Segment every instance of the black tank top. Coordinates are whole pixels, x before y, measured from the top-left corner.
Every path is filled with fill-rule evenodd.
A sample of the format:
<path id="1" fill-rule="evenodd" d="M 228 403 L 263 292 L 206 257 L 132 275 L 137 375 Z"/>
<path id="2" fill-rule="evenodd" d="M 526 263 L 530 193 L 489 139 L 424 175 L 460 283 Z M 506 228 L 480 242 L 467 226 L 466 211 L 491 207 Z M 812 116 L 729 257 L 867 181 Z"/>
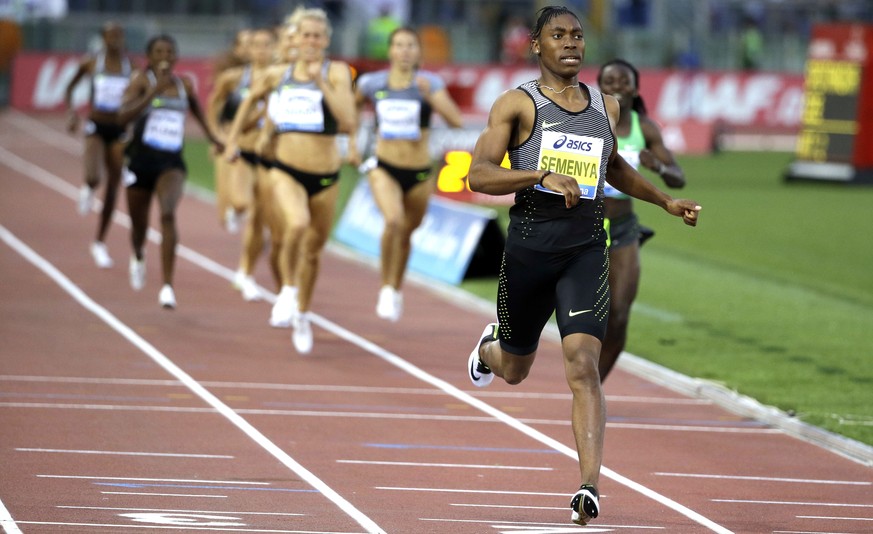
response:
<path id="1" fill-rule="evenodd" d="M 535 80 L 518 86 L 532 99 L 535 106 L 535 122 L 530 137 L 520 145 L 509 149 L 510 168 L 529 170 L 549 170 L 574 177 L 580 184 L 582 198 L 577 206 L 567 209 L 563 196 L 537 186 L 529 187 L 516 193 L 515 203 L 510 209 L 509 235 L 507 241 L 531 249 L 545 251 L 560 251 L 588 245 L 606 243 L 606 235 L 603 225 L 603 187 L 605 180 L 607 163 L 615 142 L 606 112 L 602 94 L 595 88 L 582 84 L 582 90 L 589 93 L 589 105 L 580 112 L 567 111 L 543 95 Z"/>

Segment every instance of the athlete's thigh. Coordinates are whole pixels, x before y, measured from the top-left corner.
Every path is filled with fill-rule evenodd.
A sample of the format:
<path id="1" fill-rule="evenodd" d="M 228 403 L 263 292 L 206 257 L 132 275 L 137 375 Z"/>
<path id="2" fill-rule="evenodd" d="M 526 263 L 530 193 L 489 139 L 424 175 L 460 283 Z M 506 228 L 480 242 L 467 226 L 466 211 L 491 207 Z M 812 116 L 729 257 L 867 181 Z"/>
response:
<path id="1" fill-rule="evenodd" d="M 572 333 L 586 333 L 602 339 L 605 332 L 609 309 L 610 294 L 608 278 L 609 270 L 609 255 L 605 246 L 593 246 L 580 251 L 569 258 L 557 283 L 556 319 L 562 337 Z"/>
<path id="2" fill-rule="evenodd" d="M 384 169 L 379 166 L 370 171 L 368 175 L 370 187 L 377 206 L 385 219 L 399 221 L 403 216 L 404 207 L 403 204 L 403 192 L 398 182 Z"/>
<path id="3" fill-rule="evenodd" d="M 311 234 L 310 239 L 315 239 L 311 245 L 319 248 L 323 246 L 329 236 L 334 217 L 336 203 L 339 191 L 339 185 L 335 183 L 310 198 L 310 211 L 312 220 L 310 224 Z"/>
<path id="4" fill-rule="evenodd" d="M 102 169 L 106 156 L 106 149 L 101 137 L 96 134 L 85 136 L 85 142 L 84 160 L 85 170 L 87 175 L 97 177 L 101 176 Z"/>
<path id="5" fill-rule="evenodd" d="M 155 191 L 158 199 L 161 215 L 168 215 L 173 213 L 181 200 L 184 190 L 184 185 L 186 173 L 183 169 L 177 168 L 171 168 L 161 172 L 156 182 Z"/>
<path id="6" fill-rule="evenodd" d="M 308 195 L 304 187 L 286 172 L 273 167 L 270 172 L 272 177 L 272 201 L 273 213 L 281 219 L 283 227 L 287 225 L 296 226 L 308 226 L 310 222 Z"/>
<path id="7" fill-rule="evenodd" d="M 497 309 L 500 326 L 500 334 L 501 344 L 505 349 L 517 354 L 529 354 L 535 351 L 542 331 L 554 311 L 557 274 L 553 263 L 549 261 L 549 254 L 518 247 L 507 247 L 504 253 L 499 280 Z"/>
<path id="8" fill-rule="evenodd" d="M 629 308 L 636 295 L 640 276 L 639 247 L 638 243 L 634 242 L 625 246 L 609 250 L 609 280 L 612 310 L 617 307 Z"/>
<path id="9" fill-rule="evenodd" d="M 406 213 L 406 219 L 408 224 L 411 229 L 417 228 L 421 223 L 427 211 L 429 200 L 435 188 L 435 179 L 429 179 L 414 186 L 408 191 L 404 197 L 404 205 Z"/>

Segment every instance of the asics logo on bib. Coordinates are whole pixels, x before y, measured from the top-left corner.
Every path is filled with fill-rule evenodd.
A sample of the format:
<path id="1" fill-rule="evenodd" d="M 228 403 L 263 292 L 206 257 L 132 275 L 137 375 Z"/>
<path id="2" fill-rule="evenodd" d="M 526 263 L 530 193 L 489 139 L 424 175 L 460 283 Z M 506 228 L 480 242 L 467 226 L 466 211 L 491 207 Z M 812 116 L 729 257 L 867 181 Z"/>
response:
<path id="1" fill-rule="evenodd" d="M 593 148 L 591 142 L 572 139 L 568 140 L 567 135 L 563 135 L 553 144 L 553 148 L 557 149 L 564 147 L 569 150 L 576 150 L 582 152 L 590 152 Z"/>

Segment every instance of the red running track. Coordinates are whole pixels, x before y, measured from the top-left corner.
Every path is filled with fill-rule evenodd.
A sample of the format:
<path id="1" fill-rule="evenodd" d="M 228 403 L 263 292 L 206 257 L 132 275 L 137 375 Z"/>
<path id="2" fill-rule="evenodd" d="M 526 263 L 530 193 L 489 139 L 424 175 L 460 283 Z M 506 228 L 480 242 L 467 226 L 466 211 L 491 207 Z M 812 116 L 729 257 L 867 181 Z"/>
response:
<path id="1" fill-rule="evenodd" d="M 147 287 L 137 294 L 128 287 L 126 266 L 129 250 L 125 215 L 120 214 L 107 242 L 116 267 L 96 270 L 87 251 L 97 216 L 78 217 L 73 200 L 80 181 L 80 139 L 64 135 L 59 117 L 29 117 L 9 110 L 0 115 L 0 340 L 0 523 L 7 533 L 175 531 L 289 532 L 502 533 L 630 532 L 855 533 L 873 532 L 873 469 L 754 421 L 733 414 L 704 399 L 687 397 L 619 368 L 606 384 L 609 418 L 601 483 L 602 515 L 585 529 L 569 523 L 569 496 L 579 484 L 569 419 L 570 402 L 557 342 L 546 338 L 530 379 L 515 388 L 496 383 L 484 391 L 471 388 L 464 370 L 469 350 L 494 311 L 422 283 L 407 284 L 404 316 L 396 325 L 374 317 L 378 275 L 370 264 L 333 252 L 325 256 L 313 308 L 317 315 L 314 352 L 304 358 L 294 353 L 287 331 L 268 327 L 269 302 L 245 303 L 229 284 L 239 250 L 238 237 L 222 232 L 211 203 L 187 195 L 178 212 L 181 239 L 176 279 L 177 311 L 158 307 L 159 269 L 157 245 L 149 243 Z M 261 284 L 270 285 L 265 266 L 256 273 Z"/>

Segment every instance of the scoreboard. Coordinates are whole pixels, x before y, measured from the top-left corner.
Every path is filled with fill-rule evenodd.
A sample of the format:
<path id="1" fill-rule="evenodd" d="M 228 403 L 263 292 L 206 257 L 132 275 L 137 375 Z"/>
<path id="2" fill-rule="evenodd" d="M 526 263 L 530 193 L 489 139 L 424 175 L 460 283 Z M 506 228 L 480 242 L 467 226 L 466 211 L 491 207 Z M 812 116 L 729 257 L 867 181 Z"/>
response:
<path id="1" fill-rule="evenodd" d="M 787 179 L 805 179 L 873 183 L 873 105 L 869 102 L 873 96 L 873 25 L 857 24 L 826 24 L 813 27 L 806 66 L 802 123 L 796 147 L 796 159 L 791 164 L 786 174 Z"/>

